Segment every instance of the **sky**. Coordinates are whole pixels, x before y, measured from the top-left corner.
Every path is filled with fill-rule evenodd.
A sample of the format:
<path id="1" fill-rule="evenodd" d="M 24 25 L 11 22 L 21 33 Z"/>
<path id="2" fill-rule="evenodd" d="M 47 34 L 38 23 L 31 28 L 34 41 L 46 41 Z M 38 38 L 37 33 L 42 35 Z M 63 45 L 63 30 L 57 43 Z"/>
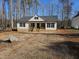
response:
<path id="1" fill-rule="evenodd" d="M 74 10 L 75 11 L 79 11 L 79 0 L 72 0 L 73 4 L 73 6 L 72 6 Z M 40 2 L 46 4 L 50 1 L 52 2 L 53 0 L 43 0 L 39 0 Z M 57 0 L 54 0 L 55 1 L 55 5 L 57 2 Z"/>
<path id="2" fill-rule="evenodd" d="M 71 14 L 75 15 L 77 12 L 78 10 L 79 12 L 79 0 L 72 0 L 73 4 L 72 9 L 73 13 Z M 58 3 L 57 0 L 39 0 L 40 3 L 42 3 L 44 8 L 46 8 L 49 1 L 51 1 L 51 3 L 57 4 Z M 39 9 L 39 13 L 37 14 L 41 15 L 42 13 L 42 11 L 40 7 Z M 9 11 L 8 10 L 7 4 L 6 2 L 6 6 L 5 10 Z M 44 11 L 44 15 L 48 14 L 46 13 L 48 12 Z M 3 0 L 0 0 L 0 9 L 1 7 L 1 1 Z M 53 1 L 55 2 L 52 2 Z M 60 8 L 60 7 L 59 6 L 59 8 Z M 55 15 L 55 12 L 54 13 Z"/>
<path id="3" fill-rule="evenodd" d="M 72 0 L 73 6 L 72 4 L 72 8 L 73 14 L 77 13 L 79 10 L 79 0 Z M 53 0 L 39 0 L 42 2 L 45 4 L 46 4 L 50 1 L 52 2 Z M 57 0 L 54 0 L 54 2 L 52 3 L 56 4 L 57 2 Z"/>
<path id="4" fill-rule="evenodd" d="M 73 0 L 74 5 L 73 6 L 74 10 L 75 10 L 79 11 L 79 0 Z"/>

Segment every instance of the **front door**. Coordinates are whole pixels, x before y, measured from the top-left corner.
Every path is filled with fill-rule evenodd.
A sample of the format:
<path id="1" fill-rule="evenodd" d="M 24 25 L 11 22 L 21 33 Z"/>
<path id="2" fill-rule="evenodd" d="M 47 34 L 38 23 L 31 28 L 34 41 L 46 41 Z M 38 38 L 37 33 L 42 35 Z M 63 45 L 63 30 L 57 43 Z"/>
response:
<path id="1" fill-rule="evenodd" d="M 37 23 L 37 29 L 40 29 L 40 23 Z"/>

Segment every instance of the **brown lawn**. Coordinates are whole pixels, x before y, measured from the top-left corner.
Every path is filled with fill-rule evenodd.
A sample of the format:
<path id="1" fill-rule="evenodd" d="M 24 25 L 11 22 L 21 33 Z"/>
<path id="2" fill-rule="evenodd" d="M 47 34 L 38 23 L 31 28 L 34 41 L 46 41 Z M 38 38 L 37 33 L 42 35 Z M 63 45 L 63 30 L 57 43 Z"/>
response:
<path id="1" fill-rule="evenodd" d="M 15 41 L 11 43 L 0 43 L 0 59 L 78 59 L 79 55 L 79 37 L 78 30 L 74 31 L 76 30 L 56 30 L 58 31 L 54 31 L 54 33 L 28 33 L 12 32 L 4 32 L 0 33 L 0 40 L 5 40 L 5 38 L 6 38 L 10 35 L 11 35 L 15 36 L 18 40 L 16 43 Z"/>

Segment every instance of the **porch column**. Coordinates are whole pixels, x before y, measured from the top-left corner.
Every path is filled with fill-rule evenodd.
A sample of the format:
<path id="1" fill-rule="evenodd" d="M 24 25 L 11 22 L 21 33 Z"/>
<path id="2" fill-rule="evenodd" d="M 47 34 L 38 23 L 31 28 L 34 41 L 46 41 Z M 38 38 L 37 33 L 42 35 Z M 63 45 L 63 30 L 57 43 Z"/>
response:
<path id="1" fill-rule="evenodd" d="M 56 31 L 57 28 L 57 22 L 55 22 L 54 27 Z"/>
<path id="2" fill-rule="evenodd" d="M 45 31 L 47 28 L 47 23 L 45 23 Z"/>
<path id="3" fill-rule="evenodd" d="M 40 30 L 41 28 L 41 22 L 40 24 Z"/>
<path id="4" fill-rule="evenodd" d="M 37 29 L 37 23 L 35 23 L 35 29 Z"/>

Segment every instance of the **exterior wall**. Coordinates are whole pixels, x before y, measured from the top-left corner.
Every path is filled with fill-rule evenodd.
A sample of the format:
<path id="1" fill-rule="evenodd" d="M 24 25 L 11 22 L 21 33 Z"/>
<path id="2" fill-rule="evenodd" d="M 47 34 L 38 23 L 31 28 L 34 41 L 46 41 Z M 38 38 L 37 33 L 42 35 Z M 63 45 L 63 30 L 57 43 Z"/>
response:
<path id="1" fill-rule="evenodd" d="M 47 23 L 45 23 L 46 30 L 57 30 L 57 22 L 54 22 L 54 27 L 53 28 L 49 28 L 47 27 Z"/>
<path id="2" fill-rule="evenodd" d="M 20 27 L 20 23 L 17 23 L 17 30 L 20 32 L 28 32 L 29 30 L 29 23 L 25 23 L 25 27 Z M 52 22 L 48 22 L 46 23 L 45 24 L 45 30 L 56 30 L 57 28 L 57 22 L 53 22 L 54 23 L 54 27 L 53 28 L 49 28 L 47 27 L 47 23 L 52 23 Z M 36 24 L 35 26 L 37 26 Z"/>
<path id="3" fill-rule="evenodd" d="M 29 27 L 29 24 L 27 23 L 25 23 L 25 27 L 20 27 L 20 23 L 17 23 L 17 30 L 20 31 L 24 31 L 24 32 L 28 31 Z"/>
<path id="4" fill-rule="evenodd" d="M 71 25 L 73 27 L 77 29 L 79 28 L 79 17 L 77 17 L 73 19 Z"/>

